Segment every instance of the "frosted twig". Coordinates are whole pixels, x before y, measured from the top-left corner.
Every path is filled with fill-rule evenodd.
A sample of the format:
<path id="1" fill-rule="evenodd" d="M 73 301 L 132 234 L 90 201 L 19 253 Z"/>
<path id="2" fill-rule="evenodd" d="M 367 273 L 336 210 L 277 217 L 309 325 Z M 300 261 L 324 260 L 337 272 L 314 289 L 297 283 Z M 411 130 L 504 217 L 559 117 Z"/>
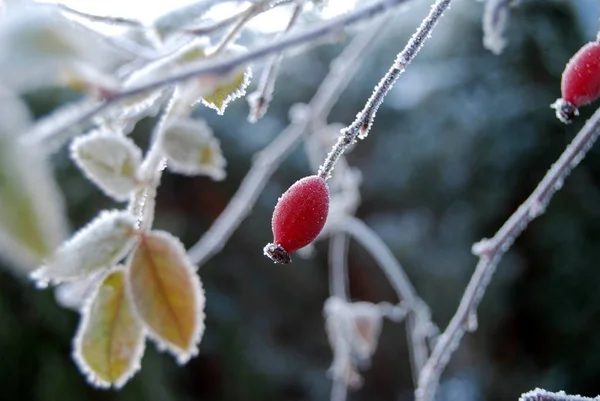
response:
<path id="1" fill-rule="evenodd" d="M 103 103 L 92 110 L 83 107 L 80 113 L 73 115 L 72 110 L 73 106 L 68 105 L 49 116 L 42 120 L 43 127 L 34 127 L 31 131 L 24 134 L 28 142 L 40 144 L 45 149 L 49 141 L 57 142 L 57 138 L 63 141 L 69 139 L 76 131 L 72 130 L 67 132 L 66 129 L 82 124 L 103 110 L 107 105 L 144 92 L 166 86 L 198 76 L 213 74 L 219 75 L 228 72 L 237 67 L 270 55 L 277 54 L 283 51 L 337 32 L 353 24 L 376 17 L 409 0 L 380 0 L 367 6 L 355 11 L 322 23 L 318 26 L 299 33 L 285 35 L 279 39 L 243 54 L 212 60 L 190 67 L 170 76 L 159 78 L 114 94 L 106 99 Z M 53 119 L 61 120 L 66 118 L 64 114 L 68 114 L 70 125 L 56 124 Z M 84 101 L 83 105 L 89 101 Z"/>
<path id="2" fill-rule="evenodd" d="M 54 7 L 68 14 L 82 18 L 91 22 L 97 22 L 106 24 L 139 29 L 149 29 L 138 21 L 126 18 L 110 16 L 103 16 L 86 13 L 72 8 L 63 4 L 57 3 L 33 3 L 38 5 Z"/>
<path id="3" fill-rule="evenodd" d="M 246 24 L 249 21 L 254 17 L 266 9 L 269 5 L 269 0 L 261 0 L 256 3 L 252 4 L 239 18 L 235 24 L 231 29 L 220 42 L 216 47 L 212 54 L 218 54 L 230 44 L 238 35 L 240 31 Z"/>
<path id="4" fill-rule="evenodd" d="M 356 142 L 357 138 L 362 139 L 366 137 L 373 123 L 377 110 L 382 103 L 386 95 L 392 88 L 395 82 L 404 71 L 405 67 L 412 61 L 430 35 L 433 29 L 445 10 L 449 7 L 451 0 L 437 0 L 428 15 L 422 22 L 416 32 L 411 38 L 403 50 L 398 54 L 394 63 L 378 84 L 362 110 L 358 113 L 356 118 L 353 123 L 341 131 L 341 135 L 319 170 L 318 175 L 324 179 L 328 179 L 337 161 L 349 146 Z"/>
<path id="5" fill-rule="evenodd" d="M 533 219 L 542 214 L 555 192 L 561 188 L 564 180 L 574 168 L 579 164 L 600 134 L 600 108 L 587 122 L 549 170 L 533 192 L 516 210 L 491 239 L 485 239 L 473 245 L 472 252 L 480 258 L 475 270 L 466 288 L 457 310 L 446 329 L 437 342 L 427 363 L 421 372 L 416 397 L 416 401 L 430 401 L 434 399 L 434 395 L 442 372 L 448 363 L 451 355 L 456 349 L 467 330 L 470 317 L 476 316 L 476 310 L 481 300 L 501 258 L 508 250 L 514 241 Z"/>
<path id="6" fill-rule="evenodd" d="M 571 395 L 567 394 L 563 391 L 558 392 L 554 393 L 542 389 L 536 388 L 536 389 L 523 394 L 520 396 L 519 401 L 596 401 L 600 400 L 600 396 L 594 397 L 594 398 L 577 395 Z"/>
<path id="7" fill-rule="evenodd" d="M 412 324 L 407 325 L 408 336 L 410 340 L 408 342 L 411 353 L 411 365 L 415 384 L 417 381 L 417 376 L 427 361 L 428 350 L 427 341 L 434 325 L 431 321 L 431 317 L 429 309 L 425 303 L 417 294 L 413 286 L 401 265 L 387 246 L 377 234 L 373 231 L 360 219 L 348 216 L 335 227 L 337 229 L 347 233 L 364 247 L 375 260 L 384 273 L 398 297 L 410 312 L 407 317 L 412 320 Z"/>
<path id="8" fill-rule="evenodd" d="M 133 86 L 115 96 L 118 99 L 134 95 L 199 76 L 211 74 L 219 75 L 228 72 L 237 67 L 267 56 L 280 53 L 284 51 L 316 40 L 322 37 L 334 34 L 347 27 L 362 21 L 374 18 L 399 5 L 407 2 L 410 0 L 380 0 L 367 6 L 319 24 L 315 27 L 296 33 L 284 35 L 279 39 L 239 55 L 216 60 L 212 60 L 185 68 L 169 76 L 157 78 L 156 80 L 146 82 L 137 86 Z"/>
<path id="9" fill-rule="evenodd" d="M 250 112 L 248 118 L 249 122 L 253 123 L 264 116 L 272 98 L 275 83 L 283 56 L 282 54 L 277 54 L 269 59 L 265 66 L 256 91 L 248 96 L 248 101 L 250 105 Z M 302 1 L 297 1 L 287 26 L 283 32 L 288 32 L 295 24 L 302 12 L 303 6 Z"/>
<path id="10" fill-rule="evenodd" d="M 515 5 L 519 0 L 486 0 L 482 21 L 483 33 L 483 43 L 484 47 L 493 53 L 499 55 L 505 47 L 506 43 L 504 36 L 508 19 L 509 9 L 510 7 Z"/>
<path id="11" fill-rule="evenodd" d="M 131 198 L 128 208 L 137 219 L 139 230 L 148 230 L 152 227 L 155 213 L 155 201 L 157 189 L 166 161 L 160 143 L 160 138 L 165 128 L 174 105 L 175 88 L 170 88 L 167 94 L 167 101 L 163 106 L 161 114 L 153 129 L 150 147 L 146 154 L 143 162 L 141 166 L 140 177 L 145 186 L 134 193 Z"/>
<path id="12" fill-rule="evenodd" d="M 334 233 L 330 239 L 329 254 L 330 276 L 329 280 L 330 286 L 330 295 L 335 296 L 343 300 L 347 300 L 348 296 L 348 289 L 347 282 L 348 278 L 347 269 L 347 256 L 349 241 L 349 239 L 345 233 Z"/>
<path id="13" fill-rule="evenodd" d="M 248 215 L 262 190 L 270 177 L 279 165 L 300 142 L 311 126 L 314 120 L 311 116 L 317 114 L 321 115 L 321 110 L 330 110 L 332 106 L 338 99 L 340 94 L 348 84 L 357 70 L 356 65 L 361 63 L 366 53 L 372 46 L 375 36 L 381 32 L 380 26 L 376 25 L 367 32 L 356 36 L 352 41 L 337 58 L 339 65 L 348 66 L 348 70 L 341 68 L 332 68 L 321 84 L 313 98 L 306 109 L 309 114 L 300 119 L 295 120 L 270 144 L 259 153 L 255 159 L 251 168 L 228 205 L 195 245 L 189 249 L 188 255 L 192 261 L 200 266 L 205 263 L 208 259 L 221 250 L 225 243 L 244 218 Z"/>

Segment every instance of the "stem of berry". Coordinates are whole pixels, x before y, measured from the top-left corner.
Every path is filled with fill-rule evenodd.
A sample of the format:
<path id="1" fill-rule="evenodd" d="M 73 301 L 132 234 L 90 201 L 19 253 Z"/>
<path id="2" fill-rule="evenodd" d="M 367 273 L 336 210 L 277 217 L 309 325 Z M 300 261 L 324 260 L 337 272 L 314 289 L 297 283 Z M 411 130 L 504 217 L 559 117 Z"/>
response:
<path id="1" fill-rule="evenodd" d="M 406 66 L 412 61 L 422 47 L 445 10 L 449 7 L 451 0 L 437 0 L 429 13 L 405 47 L 397 56 L 395 61 L 391 67 L 375 88 L 374 92 L 351 125 L 341 130 L 341 135 L 322 165 L 319 169 L 318 176 L 326 180 L 329 178 L 336 163 L 345 150 L 357 140 L 366 138 L 375 118 L 376 112 L 387 94 L 404 71 Z"/>

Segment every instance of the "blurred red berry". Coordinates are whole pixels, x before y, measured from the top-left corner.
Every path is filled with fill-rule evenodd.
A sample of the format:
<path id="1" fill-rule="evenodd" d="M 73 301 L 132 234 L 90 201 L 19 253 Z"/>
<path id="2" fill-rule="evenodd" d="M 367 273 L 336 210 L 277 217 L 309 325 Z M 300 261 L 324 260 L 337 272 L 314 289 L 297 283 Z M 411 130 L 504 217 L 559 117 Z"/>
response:
<path id="1" fill-rule="evenodd" d="M 566 66 L 562 76 L 561 86 L 562 98 L 557 100 L 553 105 L 556 110 L 557 117 L 563 122 L 568 123 L 578 114 L 578 108 L 594 101 L 600 96 L 600 42 L 590 42 L 583 46 L 570 60 Z"/>
<path id="2" fill-rule="evenodd" d="M 329 192 L 328 187 L 324 179 L 318 176 L 308 176 L 294 183 L 279 199 L 274 211 L 272 219 L 273 243 L 267 244 L 263 252 L 275 262 L 285 264 L 291 262 L 290 254 L 311 243 L 318 235 L 324 227 L 329 211 Z"/>

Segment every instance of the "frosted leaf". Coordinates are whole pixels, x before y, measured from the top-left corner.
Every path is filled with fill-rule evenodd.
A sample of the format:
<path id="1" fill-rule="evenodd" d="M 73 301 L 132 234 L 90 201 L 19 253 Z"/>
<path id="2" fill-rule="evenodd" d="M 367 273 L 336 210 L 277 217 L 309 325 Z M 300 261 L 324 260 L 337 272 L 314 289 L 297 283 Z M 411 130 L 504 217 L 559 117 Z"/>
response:
<path id="1" fill-rule="evenodd" d="M 89 383 L 96 387 L 110 387 L 121 388 L 140 368 L 140 364 L 145 348 L 145 335 L 143 327 L 133 312 L 130 300 L 126 293 L 125 274 L 122 270 L 117 270 L 105 276 L 93 295 L 86 304 L 74 340 L 74 346 L 73 357 L 79 368 L 86 376 Z"/>
<path id="2" fill-rule="evenodd" d="M 99 281 L 104 278 L 106 272 L 102 271 L 99 271 L 87 277 L 74 281 L 61 284 L 55 288 L 55 297 L 56 301 L 60 306 L 77 311 L 81 310 L 85 303 L 91 296 L 98 286 Z"/>
<path id="3" fill-rule="evenodd" d="M 96 131 L 89 134 L 77 137 L 72 141 L 70 149 L 72 158 L 77 166 L 82 170 L 86 177 L 96 184 L 104 193 L 118 201 L 126 201 L 137 186 L 137 176 L 142 160 L 142 152 L 130 138 L 118 134 L 114 134 L 103 131 Z"/>
<path id="4" fill-rule="evenodd" d="M 230 75 L 220 83 L 215 90 L 208 95 L 202 98 L 202 104 L 208 107 L 216 110 L 219 115 L 223 115 L 224 111 L 231 101 L 244 96 L 246 93 L 246 89 L 250 82 L 252 75 L 250 67 L 248 67 Z"/>
<path id="5" fill-rule="evenodd" d="M 357 364 L 368 362 L 376 348 L 381 331 L 383 319 L 380 307 L 372 303 L 364 302 L 350 303 L 338 297 L 331 297 L 325 302 L 324 310 L 327 334 L 334 354 L 334 359 L 329 372 L 334 378 L 343 380 L 351 387 L 359 387 L 362 380 L 356 368 Z"/>
<path id="6" fill-rule="evenodd" d="M 198 345 L 204 331 L 204 312 L 205 296 L 200 280 L 180 241 L 169 233 L 160 230 L 142 234 L 138 245 L 128 262 L 128 287 L 135 310 L 149 332 L 150 337 L 155 340 L 160 349 L 165 349 L 174 354 L 179 364 L 183 364 L 198 353 Z"/>
<path id="7" fill-rule="evenodd" d="M 599 397 L 592 398 L 579 395 L 572 395 L 568 394 L 563 391 L 554 392 L 550 392 L 543 389 L 538 388 L 522 394 L 519 399 L 519 401 L 597 401 Z"/>
<path id="8" fill-rule="evenodd" d="M 210 44 L 207 38 L 197 38 L 181 46 L 181 48 L 171 54 L 151 63 L 146 66 L 135 71 L 128 77 L 124 84 L 124 88 L 140 85 L 166 75 L 175 73 L 181 69 L 205 60 L 207 52 L 206 51 Z"/>
<path id="9" fill-rule="evenodd" d="M 66 236 L 66 223 L 63 201 L 48 164 L 37 147 L 24 145 L 18 139 L 19 135 L 29 127 L 29 115 L 25 106 L 8 92 L 0 90 L 0 250 L 3 256 L 16 267 L 30 270 L 39 265 L 43 259 L 54 251 Z"/>
<path id="10" fill-rule="evenodd" d="M 214 3 L 208 2 L 192 2 L 176 9 L 171 10 L 157 18 L 154 23 L 154 27 L 159 35 L 164 38 L 174 33 L 184 30 L 202 17 L 205 13 L 211 9 Z"/>
<path id="11" fill-rule="evenodd" d="M 114 65 L 118 59 L 117 53 L 101 40 L 99 34 L 74 22 L 63 15 L 56 8 L 25 5 L 18 5 L 4 18 L 0 27 L 0 74 L 4 84 L 18 90 L 29 90 L 61 82 L 61 71 L 72 69 L 79 63 L 87 64 L 91 68 L 102 70 Z"/>
<path id="12" fill-rule="evenodd" d="M 378 305 L 366 302 L 348 303 L 349 311 L 354 326 L 353 341 L 353 348 L 358 358 L 365 359 L 369 359 L 375 351 L 381 331 L 383 319 Z"/>
<path id="13" fill-rule="evenodd" d="M 168 124 L 163 133 L 161 139 L 161 143 L 164 153 L 168 160 L 168 168 L 174 172 L 189 175 L 196 175 L 200 174 L 209 176 L 215 180 L 221 180 L 225 178 L 225 171 L 226 161 L 222 155 L 218 140 L 214 137 L 211 128 L 202 120 L 178 119 Z"/>
<path id="14" fill-rule="evenodd" d="M 486 49 L 497 55 L 500 55 L 506 44 L 506 41 L 504 37 L 509 14 L 509 7 L 516 5 L 520 0 L 486 0 L 483 16 L 483 44 Z"/>
<path id="15" fill-rule="evenodd" d="M 32 278 L 38 281 L 38 285 L 43 286 L 49 282 L 57 283 L 79 279 L 87 276 L 99 270 L 112 267 L 128 253 L 136 242 L 135 218 L 125 211 L 118 211 L 103 211 L 97 217 L 76 233 L 67 241 L 57 249 L 55 253 L 46 260 L 45 264 L 31 274 Z"/>

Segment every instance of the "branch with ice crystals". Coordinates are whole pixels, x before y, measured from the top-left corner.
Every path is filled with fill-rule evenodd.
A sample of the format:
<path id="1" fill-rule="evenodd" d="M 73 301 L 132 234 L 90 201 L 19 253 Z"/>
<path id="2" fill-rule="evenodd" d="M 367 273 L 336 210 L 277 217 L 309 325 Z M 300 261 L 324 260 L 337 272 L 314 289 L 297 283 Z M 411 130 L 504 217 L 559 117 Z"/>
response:
<path id="1" fill-rule="evenodd" d="M 416 397 L 417 401 L 432 401 L 442 372 L 448 363 L 451 355 L 456 349 L 465 333 L 476 329 L 476 310 L 492 278 L 498 264 L 503 255 L 507 252 L 515 240 L 529 224 L 533 220 L 544 212 L 553 195 L 562 188 L 563 182 L 573 169 L 581 162 L 600 134 L 600 109 L 598 109 L 552 166 L 533 192 L 519 207 L 501 227 L 491 239 L 484 239 L 473 245 L 472 252 L 480 258 L 461 300 L 457 311 L 444 332 L 440 337 L 427 363 L 421 372 Z"/>
<path id="2" fill-rule="evenodd" d="M 379 107 L 383 102 L 386 95 L 391 89 L 408 64 L 414 59 L 425 42 L 430 36 L 433 29 L 445 10 L 449 7 L 451 0 L 437 0 L 428 15 L 422 22 L 403 50 L 398 54 L 396 59 L 392 66 L 376 86 L 373 93 L 362 110 L 358 113 L 356 118 L 351 125 L 341 131 L 341 135 L 319 170 L 318 175 L 322 178 L 326 180 L 330 177 L 332 171 L 337 161 L 349 146 L 356 142 L 357 139 L 362 139 L 366 138 L 375 118 L 376 113 Z"/>
<path id="3" fill-rule="evenodd" d="M 551 392 L 541 389 L 537 388 L 533 390 L 523 394 L 520 396 L 519 401 L 596 401 L 600 400 L 600 396 L 594 397 L 594 398 L 577 395 L 571 395 L 567 394 L 563 391 L 556 392 Z"/>
<path id="4" fill-rule="evenodd" d="M 376 25 L 367 32 L 356 36 L 353 40 L 336 59 L 329 73 L 322 82 L 310 103 L 306 107 L 306 113 L 300 113 L 292 119 L 292 123 L 272 142 L 257 155 L 250 170 L 247 174 L 233 197 L 225 209 L 195 245 L 188 250 L 188 254 L 192 261 L 200 266 L 222 249 L 227 240 L 251 210 L 258 197 L 265 186 L 269 178 L 285 158 L 300 142 L 312 126 L 316 119 L 325 119 L 343 91 L 351 81 L 366 53 L 372 48 L 373 40 L 382 30 L 377 20 Z"/>
<path id="5" fill-rule="evenodd" d="M 509 15 L 509 8 L 517 4 L 521 0 L 486 0 L 482 21 L 483 29 L 483 43 L 484 47 L 493 53 L 499 55 L 505 47 L 506 43 L 504 36 Z"/>
<path id="6" fill-rule="evenodd" d="M 100 101 L 93 99 L 86 99 L 80 103 L 62 108 L 52 115 L 44 118 L 31 130 L 23 135 L 24 142 L 39 143 L 45 148 L 50 144 L 49 152 L 53 152 L 66 140 L 80 132 L 76 129 L 103 111 L 108 107 L 124 99 L 196 77 L 211 75 L 225 74 L 239 66 L 248 64 L 254 61 L 316 40 L 326 36 L 335 34 L 350 26 L 366 20 L 373 19 L 410 0 L 380 0 L 357 10 L 319 24 L 315 27 L 293 34 L 287 34 L 280 38 L 242 54 L 211 60 L 185 68 L 175 73 L 159 76 L 145 82 L 131 86 Z M 205 3 L 197 3 L 198 8 L 204 7 Z M 180 12 L 178 16 L 183 16 L 186 12 Z M 172 22 L 178 19 L 166 18 Z"/>

